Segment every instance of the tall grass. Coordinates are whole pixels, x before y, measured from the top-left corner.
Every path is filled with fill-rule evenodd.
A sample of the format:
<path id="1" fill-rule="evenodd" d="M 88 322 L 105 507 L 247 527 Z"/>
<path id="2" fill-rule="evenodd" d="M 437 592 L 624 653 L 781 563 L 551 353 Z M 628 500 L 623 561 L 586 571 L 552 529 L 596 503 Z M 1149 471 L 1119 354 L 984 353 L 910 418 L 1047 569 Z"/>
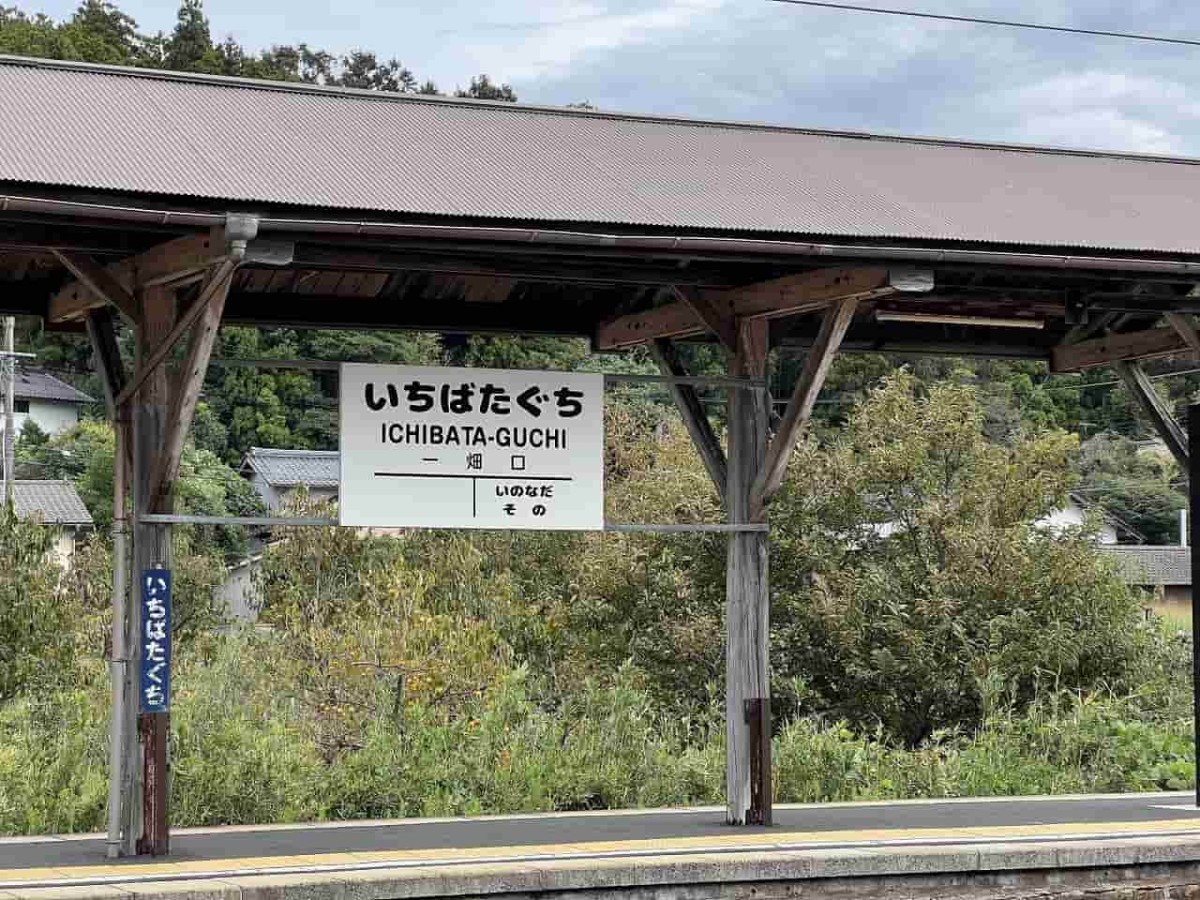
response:
<path id="1" fill-rule="evenodd" d="M 623 671 L 606 684 L 592 684 L 565 700 L 550 702 L 527 671 L 517 668 L 492 689 L 447 712 L 430 704 L 407 703 L 397 716 L 392 693 L 382 681 L 358 743 L 328 760 L 319 744 L 311 710 L 278 678 L 272 663 L 277 637 L 240 633 L 213 640 L 182 661 L 173 713 L 173 820 L 177 826 L 721 803 L 724 757 L 718 709 L 703 723 L 665 719 L 631 672 Z M 999 705 L 972 734 L 941 732 L 913 751 L 816 716 L 794 719 L 774 739 L 776 799 L 796 802 L 1186 788 L 1193 783 L 1191 720 L 1178 706 L 1142 696 L 1053 694 L 1020 713 Z M 102 826 L 105 800 L 106 693 L 94 687 L 11 703 L 0 710 L 0 833 L 14 834 L 95 830 Z"/>

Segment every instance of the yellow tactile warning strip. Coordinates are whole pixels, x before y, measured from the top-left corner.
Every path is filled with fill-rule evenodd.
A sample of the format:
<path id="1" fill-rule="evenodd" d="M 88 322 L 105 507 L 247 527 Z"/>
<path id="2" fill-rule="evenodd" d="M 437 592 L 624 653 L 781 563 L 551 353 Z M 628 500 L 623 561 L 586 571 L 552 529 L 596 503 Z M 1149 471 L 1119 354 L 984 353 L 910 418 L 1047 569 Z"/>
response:
<path id="1" fill-rule="evenodd" d="M 688 854 L 783 851 L 808 849 L 867 848 L 1033 842 L 1175 836 L 1200 837 L 1200 819 L 1168 819 L 1151 821 L 1070 823 L 954 828 L 883 829 L 811 832 L 747 833 L 697 837 L 511 846 L 327 853 L 292 856 L 277 856 L 15 869 L 0 869 L 0 894 L 6 888 L 46 885 L 126 884 L 139 882 L 270 874 L 340 872 L 420 866 L 424 868 L 479 863 L 508 863 L 600 858 L 644 858 Z"/>
<path id="2" fill-rule="evenodd" d="M 1200 836 L 1200 817 L 1138 822 L 1083 822 L 966 828 L 897 828 L 825 832 L 735 833 L 694 838 L 586 842 L 571 844 L 326 853 L 285 856 L 193 860 L 182 862 L 129 863 L 0 870 L 0 888 L 86 884 L 115 884 L 240 875 L 287 874 L 291 872 L 322 872 L 460 865 L 474 863 L 512 863 L 595 858 L 649 858 L 679 854 L 786 851 L 931 845 L 977 845 L 998 842 L 1156 838 L 1163 835 Z"/>

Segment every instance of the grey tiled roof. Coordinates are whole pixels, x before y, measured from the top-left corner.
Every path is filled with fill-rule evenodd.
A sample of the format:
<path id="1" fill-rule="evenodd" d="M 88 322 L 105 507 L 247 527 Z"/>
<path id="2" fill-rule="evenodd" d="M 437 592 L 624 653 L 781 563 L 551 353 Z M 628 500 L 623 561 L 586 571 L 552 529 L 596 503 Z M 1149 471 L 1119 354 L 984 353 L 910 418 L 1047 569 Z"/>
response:
<path id="1" fill-rule="evenodd" d="M 14 393 L 15 399 L 59 401 L 74 403 L 88 403 L 95 402 L 92 397 L 50 374 L 39 369 L 18 367 Z"/>
<path id="2" fill-rule="evenodd" d="M 1200 252 L 1200 180 L 1196 160 L 882 136 L 433 98 L 83 64 L 0 57 L 0 182 L 403 216 L 436 216 L 543 224 L 563 223 L 854 239 L 893 239 L 1194 254 Z M 395 152 L 362 152 L 364 147 L 395 147 Z"/>
<path id="3" fill-rule="evenodd" d="M 14 506 L 19 519 L 36 519 L 47 524 L 70 525 L 80 526 L 93 524 L 92 517 L 71 482 L 62 480 L 42 481 L 18 480 L 13 483 Z"/>
<path id="4" fill-rule="evenodd" d="M 260 475 L 267 483 L 278 487 L 303 486 L 324 488 L 337 487 L 340 483 L 339 453 L 335 451 L 287 450 L 264 448 L 252 448 L 243 460 L 242 472 L 252 471 Z"/>
<path id="5" fill-rule="evenodd" d="M 1115 559 L 1124 578 L 1129 584 L 1159 586 L 1191 584 L 1191 548 L 1175 546 L 1159 546 L 1139 545 L 1135 546 L 1102 546 L 1102 551 Z"/>

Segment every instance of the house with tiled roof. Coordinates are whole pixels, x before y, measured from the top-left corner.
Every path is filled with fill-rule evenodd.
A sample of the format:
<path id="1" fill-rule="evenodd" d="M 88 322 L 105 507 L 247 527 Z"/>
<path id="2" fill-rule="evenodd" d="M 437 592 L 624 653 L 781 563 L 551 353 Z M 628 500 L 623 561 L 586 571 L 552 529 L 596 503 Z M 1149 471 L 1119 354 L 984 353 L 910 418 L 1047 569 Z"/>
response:
<path id="1" fill-rule="evenodd" d="M 80 533 L 93 527 L 93 519 L 72 483 L 65 480 L 15 480 L 13 484 L 13 505 L 18 518 L 28 521 L 34 521 L 55 529 L 55 543 L 52 553 L 63 565 L 67 564 L 74 553 L 76 541 Z"/>
<path id="2" fill-rule="evenodd" d="M 1164 603 L 1190 603 L 1192 586 L 1191 559 L 1191 550 L 1188 546 L 1170 545 L 1117 545 L 1102 547 L 1103 552 L 1116 562 L 1119 572 L 1128 584 L 1160 590 Z"/>
<path id="3" fill-rule="evenodd" d="M 19 435 L 26 421 L 33 421 L 45 434 L 54 435 L 71 427 L 79 422 L 83 405 L 95 402 L 94 398 L 47 372 L 36 368 L 18 367 L 14 388 L 14 432 Z M 0 434 L 3 434 L 4 423 L 0 418 Z"/>
<path id="4" fill-rule="evenodd" d="M 244 458 L 240 471 L 248 479 L 270 510 L 278 510 L 292 493 L 299 489 L 305 489 L 312 500 L 327 500 L 336 499 L 340 482 L 340 464 L 338 451 L 290 450 L 267 448 L 251 448 Z"/>

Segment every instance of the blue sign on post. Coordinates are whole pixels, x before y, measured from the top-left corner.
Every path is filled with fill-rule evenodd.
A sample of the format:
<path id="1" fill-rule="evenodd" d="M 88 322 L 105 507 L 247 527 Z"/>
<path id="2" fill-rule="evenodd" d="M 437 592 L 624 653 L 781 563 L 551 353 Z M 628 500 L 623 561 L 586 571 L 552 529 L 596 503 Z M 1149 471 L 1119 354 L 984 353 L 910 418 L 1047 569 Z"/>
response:
<path id="1" fill-rule="evenodd" d="M 140 709 L 142 713 L 168 712 L 170 701 L 171 617 L 171 574 L 167 568 L 146 569 L 142 574 L 141 589 Z"/>

